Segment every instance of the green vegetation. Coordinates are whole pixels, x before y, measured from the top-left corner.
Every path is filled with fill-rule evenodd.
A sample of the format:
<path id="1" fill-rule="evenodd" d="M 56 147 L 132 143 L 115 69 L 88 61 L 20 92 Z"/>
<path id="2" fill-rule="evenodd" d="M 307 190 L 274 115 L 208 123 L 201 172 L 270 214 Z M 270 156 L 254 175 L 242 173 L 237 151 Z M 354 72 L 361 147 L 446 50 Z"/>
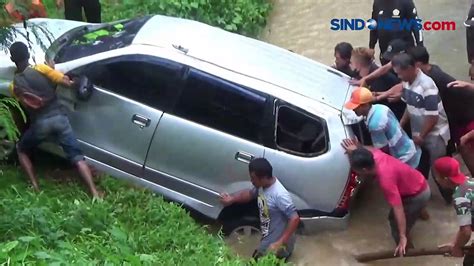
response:
<path id="1" fill-rule="evenodd" d="M 186 211 L 176 204 L 165 202 L 162 198 L 142 189 L 138 189 L 111 178 L 102 178 L 99 185 L 107 192 L 104 201 L 93 201 L 78 184 L 50 179 L 41 179 L 41 186 L 43 190 L 40 194 L 36 194 L 27 185 L 26 180 L 17 169 L 10 167 L 2 167 L 0 171 L 0 263 L 11 265 L 153 265 L 245 265 L 244 261 L 232 255 L 220 237 L 213 236 L 191 218 Z M 259 261 L 258 265 L 274 265 L 276 261 L 272 256 Z"/>
<path id="2" fill-rule="evenodd" d="M 257 36 L 262 28 L 265 26 L 267 17 L 271 8 L 270 0 L 105 0 L 101 1 L 103 9 L 103 21 L 105 22 L 151 14 L 159 14 L 196 20 L 234 32 L 253 37 Z M 57 11 L 53 1 L 43 1 L 47 6 L 49 17 L 63 18 L 63 14 Z"/>

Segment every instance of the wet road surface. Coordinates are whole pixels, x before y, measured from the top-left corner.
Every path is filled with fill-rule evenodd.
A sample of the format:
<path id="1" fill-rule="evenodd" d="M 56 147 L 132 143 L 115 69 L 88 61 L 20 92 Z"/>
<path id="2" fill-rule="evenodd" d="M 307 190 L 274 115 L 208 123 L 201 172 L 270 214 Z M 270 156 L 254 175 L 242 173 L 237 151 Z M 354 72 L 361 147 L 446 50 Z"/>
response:
<path id="1" fill-rule="evenodd" d="M 347 0 L 277 0 L 267 27 L 262 36 L 263 40 L 303 55 L 326 64 L 333 64 L 333 48 L 336 43 L 342 41 L 352 42 L 353 46 L 368 46 L 368 38 L 369 34 L 368 30 L 347 32 L 329 30 L 329 21 L 333 18 L 370 18 L 372 0 L 351 1 Z M 387 221 L 388 207 L 376 184 L 370 184 L 360 193 L 353 210 L 348 230 L 336 232 L 326 232 L 310 236 L 299 236 L 291 262 L 297 265 L 359 265 L 352 256 L 356 254 L 387 250 L 392 250 L 395 246 L 391 238 Z M 467 60 L 465 44 L 465 30 L 462 24 L 470 6 L 470 0 L 415 0 L 420 18 L 426 20 L 454 20 L 457 24 L 457 31 L 442 31 L 424 32 L 425 44 L 431 54 L 432 63 L 438 64 L 446 71 L 458 79 L 467 79 Z M 431 185 L 433 196 L 428 209 L 432 219 L 428 221 L 418 221 L 412 231 L 412 237 L 416 248 L 432 248 L 451 239 L 457 229 L 453 206 L 446 206 L 432 180 Z M 448 258 L 440 256 L 425 256 L 425 257 L 394 259 L 375 262 L 367 265 L 462 265 L 462 259 Z"/>

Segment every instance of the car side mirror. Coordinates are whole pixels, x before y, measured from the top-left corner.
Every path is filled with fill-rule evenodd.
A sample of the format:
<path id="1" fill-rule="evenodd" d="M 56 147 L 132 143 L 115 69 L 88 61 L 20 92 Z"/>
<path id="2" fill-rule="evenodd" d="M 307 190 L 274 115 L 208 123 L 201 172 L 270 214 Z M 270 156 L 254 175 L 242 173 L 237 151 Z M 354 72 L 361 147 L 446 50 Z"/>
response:
<path id="1" fill-rule="evenodd" d="M 91 97 L 93 90 L 93 86 L 92 84 L 86 76 L 81 76 L 74 79 L 74 85 L 76 92 L 76 96 L 79 100 L 83 101 L 87 101 Z"/>

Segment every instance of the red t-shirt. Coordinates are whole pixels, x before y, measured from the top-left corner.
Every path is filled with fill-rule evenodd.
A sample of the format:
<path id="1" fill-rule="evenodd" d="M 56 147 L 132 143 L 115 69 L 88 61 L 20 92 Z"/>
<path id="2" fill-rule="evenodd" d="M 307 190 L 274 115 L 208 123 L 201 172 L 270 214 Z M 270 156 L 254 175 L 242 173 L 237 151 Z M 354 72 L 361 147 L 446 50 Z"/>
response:
<path id="1" fill-rule="evenodd" d="M 377 179 L 386 199 L 391 206 L 398 206 L 402 204 L 402 197 L 413 196 L 425 190 L 428 185 L 427 181 L 421 173 L 407 164 L 377 149 L 372 150 L 377 170 L 377 174 L 376 179 Z"/>

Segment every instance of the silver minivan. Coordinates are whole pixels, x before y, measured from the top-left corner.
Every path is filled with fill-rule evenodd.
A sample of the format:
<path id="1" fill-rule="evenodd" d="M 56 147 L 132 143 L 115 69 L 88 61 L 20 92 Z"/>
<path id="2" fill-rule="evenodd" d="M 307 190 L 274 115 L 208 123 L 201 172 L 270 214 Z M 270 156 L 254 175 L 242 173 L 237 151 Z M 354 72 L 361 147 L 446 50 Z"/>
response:
<path id="1" fill-rule="evenodd" d="M 94 87 L 91 97 L 86 101 L 77 99 L 75 92 L 64 88 L 58 88 L 58 93 L 69 114 L 69 118 L 88 161 L 97 168 L 117 177 L 129 179 L 147 187 L 169 199 L 178 202 L 211 218 L 223 221 L 225 231 L 229 231 L 237 225 L 256 224 L 256 205 L 223 207 L 219 201 L 219 192 L 232 193 L 251 186 L 248 173 L 248 163 L 252 158 L 266 157 L 274 167 L 274 173 L 291 194 L 301 216 L 303 232 L 309 233 L 330 228 L 343 228 L 347 225 L 349 203 L 360 183 L 355 175 L 351 174 L 348 160 L 340 144 L 343 139 L 354 136 L 349 120 L 344 114 L 343 105 L 349 96 L 351 88 L 345 75 L 326 66 L 281 48 L 193 21 L 163 16 L 150 16 L 106 24 L 90 24 L 80 23 L 57 34 L 54 41 L 46 53 L 46 61 L 71 76 L 86 76 Z M 47 26 L 58 20 L 37 20 Z M 46 144 L 42 148 L 62 154 Z"/>

